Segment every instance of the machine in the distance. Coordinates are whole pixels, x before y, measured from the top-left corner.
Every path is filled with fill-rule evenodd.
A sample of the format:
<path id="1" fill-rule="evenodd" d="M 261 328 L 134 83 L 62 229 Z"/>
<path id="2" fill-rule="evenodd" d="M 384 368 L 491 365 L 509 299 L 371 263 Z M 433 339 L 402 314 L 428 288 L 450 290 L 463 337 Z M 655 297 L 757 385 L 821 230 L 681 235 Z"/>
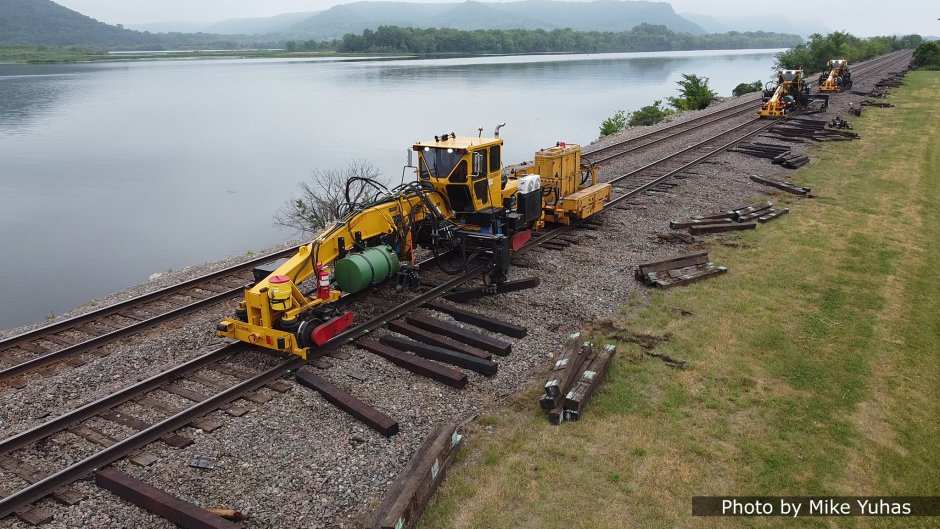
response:
<path id="1" fill-rule="evenodd" d="M 844 59 L 833 59 L 828 62 L 828 70 L 820 74 L 819 79 L 819 90 L 822 92 L 839 92 L 850 89 L 852 85 L 851 73 L 848 67 L 848 62 Z"/>
<path id="2" fill-rule="evenodd" d="M 764 90 L 762 106 L 758 114 L 762 117 L 782 117 L 792 111 L 805 106 L 807 102 L 808 90 L 805 84 L 802 70 L 782 70 L 777 71 L 776 82 L 768 82 Z"/>
<path id="3" fill-rule="evenodd" d="M 465 272 L 471 264 L 485 264 L 487 282 L 505 282 L 511 253 L 522 247 L 546 222 L 568 223 L 597 213 L 611 194 L 611 185 L 597 183 L 594 168 L 582 169 L 580 146 L 562 143 L 536 153 L 535 163 L 525 170 L 505 175 L 502 163 L 502 141 L 497 130 L 494 138 L 457 136 L 451 133 L 413 144 L 412 153 L 417 155 L 415 180 L 389 190 L 374 180 L 367 183 L 379 191 L 365 203 L 349 204 L 333 223 L 286 261 L 259 266 L 255 270 L 256 283 L 245 290 L 245 299 L 239 303 L 234 318 L 223 320 L 217 326 L 218 335 L 279 351 L 292 353 L 306 359 L 310 352 L 351 326 L 353 314 L 335 308 L 343 295 L 357 293 L 397 275 L 400 283 L 416 286 L 418 270 L 413 261 L 416 246 L 429 250 L 443 271 L 455 274 Z M 301 284 L 310 278 L 312 285 L 307 292 L 301 291 Z"/>
<path id="4" fill-rule="evenodd" d="M 757 114 L 761 117 L 781 118 L 793 111 L 806 109 L 810 104 L 815 102 L 820 103 L 822 108 L 826 108 L 828 104 L 828 95 L 820 95 L 810 96 L 809 88 L 805 83 L 803 69 L 789 70 L 780 69 L 777 73 L 775 81 L 768 82 L 763 93 L 762 105 Z"/>

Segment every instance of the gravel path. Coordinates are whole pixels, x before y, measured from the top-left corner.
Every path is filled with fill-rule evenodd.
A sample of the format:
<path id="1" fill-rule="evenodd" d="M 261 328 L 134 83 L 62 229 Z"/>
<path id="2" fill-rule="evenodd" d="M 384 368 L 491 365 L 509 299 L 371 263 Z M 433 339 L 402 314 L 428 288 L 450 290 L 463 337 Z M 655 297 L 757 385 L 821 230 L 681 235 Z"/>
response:
<path id="1" fill-rule="evenodd" d="M 691 246 L 661 243 L 656 234 L 668 231 L 668 221 L 748 203 L 776 193 L 748 180 L 751 173 L 791 180 L 797 173 L 739 153 L 722 153 L 691 171 L 670 193 L 647 193 L 632 201 L 631 207 L 604 212 L 601 229 L 576 231 L 581 240 L 563 252 L 537 249 L 515 259 L 511 278 L 541 276 L 540 287 L 468 303 L 467 307 L 528 327 L 529 337 L 514 341 L 512 355 L 497 359 L 500 373 L 490 379 L 470 372 L 468 387 L 456 390 L 409 373 L 369 353 L 348 347 L 340 349 L 340 358 L 329 358 L 330 368 L 314 370 L 398 420 L 401 432 L 387 440 L 297 384 L 283 394 L 265 390 L 272 400 L 237 418 L 219 411 L 210 416 L 224 425 L 210 434 L 189 427 L 180 432 L 197 441 L 181 451 L 157 442 L 146 449 L 160 459 L 148 468 L 121 461 L 116 467 L 202 506 L 236 508 L 251 517 L 244 527 L 358 527 L 433 425 L 446 421 L 464 421 L 480 413 L 496 411 L 519 391 L 544 378 L 551 353 L 557 351 L 566 335 L 597 319 L 614 316 L 634 291 L 646 293 L 631 276 L 636 264 L 688 251 Z M 216 322 L 230 314 L 231 307 L 221 307 L 154 329 L 132 344 L 117 344 L 110 355 L 41 380 L 22 391 L 0 390 L 4 405 L 0 435 L 5 437 L 61 412 L 198 355 L 220 343 L 213 331 Z M 85 501 L 67 508 L 45 499 L 40 503 L 56 515 L 49 528 L 84 527 L 170 528 L 174 526 L 97 489 L 89 480 L 72 486 L 86 495 Z M 18 452 L 15 456 L 44 469 L 72 462 L 90 453 L 92 445 L 74 434 L 62 433 L 38 448 Z M 73 315 L 245 260 L 238 257 L 181 271 L 77 309 Z M 666 143 L 609 163 L 601 171 L 602 181 L 675 151 L 675 143 Z M 229 362 L 253 371 L 275 364 L 280 358 L 259 352 L 237 355 Z M 382 288 L 372 297 L 377 306 L 356 311 L 360 322 L 403 296 Z M 816 117 L 823 120 L 845 113 L 849 103 L 865 98 L 843 93 L 833 97 L 829 113 Z M 195 455 L 207 455 L 218 462 L 214 470 L 200 470 L 187 465 Z M 131 403 L 120 409 L 145 419 L 157 418 L 150 409 Z M 650 128 L 634 128 L 601 140 L 604 144 L 649 132 Z M 127 435 L 126 429 L 98 420 L 93 425 L 110 436 Z M 682 138 L 687 145 L 703 140 L 711 131 L 701 130 Z M 27 526 L 9 517 L 0 521 L 0 529 Z M 168 393 L 162 397 L 169 404 L 182 405 L 186 402 Z M 0 470 L 0 481 L 19 484 L 16 478 Z M 866 90 L 874 80 L 857 80 L 855 90 Z M 715 105 L 706 112 L 741 101 L 734 98 Z M 865 119 L 873 119 L 879 109 L 866 109 Z M 673 119 L 691 119 L 692 112 Z M 794 150 L 807 149 L 806 144 L 796 144 Z"/>

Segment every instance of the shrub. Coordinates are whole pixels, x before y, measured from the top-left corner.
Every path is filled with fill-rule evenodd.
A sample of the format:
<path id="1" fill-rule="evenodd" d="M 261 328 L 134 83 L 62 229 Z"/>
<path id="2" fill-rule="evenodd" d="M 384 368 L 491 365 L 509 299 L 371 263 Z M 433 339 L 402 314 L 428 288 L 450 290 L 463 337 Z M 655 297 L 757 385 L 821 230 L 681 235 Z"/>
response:
<path id="1" fill-rule="evenodd" d="M 936 41 L 922 42 L 914 51 L 913 58 L 919 68 L 940 68 L 940 42 Z"/>
<path id="2" fill-rule="evenodd" d="M 350 207 L 362 202 L 367 202 L 379 189 L 370 182 L 382 183 L 379 172 L 370 162 L 363 160 L 356 160 L 351 162 L 343 169 L 316 170 L 310 183 L 300 182 L 300 195 L 292 197 L 281 209 L 274 213 L 274 224 L 294 229 L 303 233 L 312 233 L 320 231 L 342 216 Z"/>
<path id="3" fill-rule="evenodd" d="M 677 82 L 681 96 L 680 98 L 670 97 L 668 103 L 679 110 L 700 110 L 706 108 L 715 98 L 718 95 L 708 87 L 708 77 L 700 77 L 694 74 L 682 74 L 683 79 Z"/>
<path id="4" fill-rule="evenodd" d="M 600 127 L 600 132 L 601 136 L 606 136 L 620 131 L 625 128 L 627 121 L 625 110 L 618 111 L 612 116 L 603 121 Z"/>
<path id="5" fill-rule="evenodd" d="M 667 117 L 675 113 L 672 109 L 666 108 L 662 106 L 662 100 L 656 100 L 650 105 L 645 106 L 634 112 L 629 115 L 629 120 L 628 124 L 631 126 L 650 126 L 661 122 Z"/>
<path id="6" fill-rule="evenodd" d="M 763 83 L 759 80 L 752 83 L 741 83 L 734 88 L 732 92 L 732 96 L 740 96 L 749 93 L 760 91 L 763 89 Z"/>

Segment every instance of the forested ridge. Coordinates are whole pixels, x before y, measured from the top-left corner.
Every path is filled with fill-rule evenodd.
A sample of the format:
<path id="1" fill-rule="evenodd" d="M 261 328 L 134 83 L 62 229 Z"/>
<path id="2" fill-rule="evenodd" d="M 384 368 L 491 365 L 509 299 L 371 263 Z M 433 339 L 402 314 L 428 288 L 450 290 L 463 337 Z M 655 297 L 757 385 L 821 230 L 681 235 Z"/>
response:
<path id="1" fill-rule="evenodd" d="M 343 53 L 378 53 L 399 52 L 420 54 L 439 53 L 545 53 L 557 52 L 584 53 L 662 51 L 709 49 L 783 48 L 798 45 L 803 41 L 799 36 L 764 32 L 733 32 L 718 34 L 696 35 L 671 31 L 663 25 L 640 24 L 627 32 L 574 31 L 570 29 L 540 30 L 478 30 L 466 31 L 447 28 L 410 28 L 394 26 L 381 26 L 374 30 L 366 30 L 360 34 L 347 34 L 328 47 Z M 292 51 L 324 50 L 325 42 L 311 41 L 288 41 L 287 48 Z"/>

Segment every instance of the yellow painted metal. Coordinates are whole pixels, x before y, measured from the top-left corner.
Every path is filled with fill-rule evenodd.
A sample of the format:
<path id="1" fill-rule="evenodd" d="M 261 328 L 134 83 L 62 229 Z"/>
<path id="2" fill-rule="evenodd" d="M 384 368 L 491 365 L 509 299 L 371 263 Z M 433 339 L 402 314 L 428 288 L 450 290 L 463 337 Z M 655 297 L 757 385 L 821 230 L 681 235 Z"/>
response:
<path id="1" fill-rule="evenodd" d="M 769 100 L 764 103 L 758 113 L 759 117 L 771 117 L 773 118 L 782 117 L 789 111 L 789 106 L 799 99 L 800 93 L 804 89 L 803 70 L 778 70 L 777 75 L 777 86 L 774 93 Z"/>
<path id="2" fill-rule="evenodd" d="M 285 282 L 277 282 L 272 280 L 272 284 L 268 292 L 269 297 L 272 310 L 279 311 L 286 311 L 292 308 L 293 304 L 292 297 L 292 285 L 289 279 Z"/>
<path id="3" fill-rule="evenodd" d="M 829 73 L 827 77 L 819 87 L 820 92 L 840 92 L 842 88 L 842 81 L 845 77 L 848 70 L 848 62 L 844 59 L 833 59 L 828 62 Z"/>
<path id="4" fill-rule="evenodd" d="M 603 209 L 605 201 L 611 197 L 611 186 L 607 184 L 598 184 L 596 168 L 590 168 L 590 185 L 582 188 L 582 181 L 587 179 L 582 173 L 581 145 L 560 143 L 555 146 L 537 151 L 532 166 L 518 172 L 517 176 L 528 174 L 539 174 L 544 191 L 543 216 L 544 221 L 559 224 L 569 224 L 575 220 L 585 219 Z"/>
<path id="5" fill-rule="evenodd" d="M 494 207 L 502 207 L 503 188 L 501 155 L 503 139 L 447 135 L 446 139 L 440 136 L 433 141 L 417 142 L 412 147 L 419 155 L 418 166 L 419 179 L 430 183 L 441 196 L 445 197 L 454 213 L 471 213 Z M 454 157 L 456 161 L 452 167 L 447 167 L 447 174 L 441 174 L 434 170 L 434 164 L 429 159 L 431 155 L 438 152 Z"/>
<path id="6" fill-rule="evenodd" d="M 503 177 L 501 154 L 503 141 L 498 138 L 455 136 L 449 134 L 432 141 L 414 143 L 413 148 L 418 154 L 418 179 L 434 188 L 420 193 L 411 190 L 394 201 L 385 202 L 351 214 L 330 226 L 267 277 L 245 291 L 245 300 L 238 305 L 247 320 L 228 319 L 220 322 L 216 334 L 266 348 L 291 353 L 307 359 L 308 350 L 300 345 L 295 334 L 277 328 L 278 322 L 296 322 L 305 311 L 338 301 L 343 293 L 332 289 L 327 299 L 308 298 L 297 287 L 313 275 L 317 262 L 329 267 L 342 255 L 354 248 L 357 240 L 368 241 L 384 235 L 400 236 L 404 218 L 419 223 L 431 214 L 456 222 L 465 215 L 501 209 L 518 194 L 518 177 L 527 173 L 540 175 L 543 189 L 552 188 L 551 202 L 544 204 L 542 217 L 532 222 L 531 229 L 540 229 L 546 220 L 566 224 L 576 219 L 583 219 L 600 211 L 611 195 L 611 185 L 597 183 L 596 169 L 591 168 L 589 185 L 582 188 L 581 148 L 577 145 L 559 145 L 536 153 L 536 163 L 525 171 L 511 177 Z M 411 237 L 398 252 L 400 258 L 407 259 L 411 253 Z M 460 225 L 465 229 L 480 229 L 469 223 Z M 278 279 L 272 282 L 278 275 L 289 280 Z"/>
<path id="7" fill-rule="evenodd" d="M 600 183 L 582 189 L 564 197 L 560 206 L 556 208 L 553 216 L 561 220 L 562 223 L 566 224 L 570 223 L 572 219 L 585 219 L 602 210 L 606 201 L 609 200 L 612 194 L 612 186 L 607 183 Z"/>
<path id="8" fill-rule="evenodd" d="M 244 307 L 247 312 L 247 321 L 225 320 L 217 333 L 221 337 L 233 338 L 267 348 L 289 352 L 306 358 L 306 349 L 301 348 L 292 334 L 275 329 L 275 324 L 283 317 L 294 318 L 299 314 L 312 308 L 337 301 L 343 293 L 333 290 L 328 299 L 308 298 L 296 287 L 313 274 L 315 263 L 331 264 L 340 256 L 339 242 L 343 239 L 344 251 L 352 250 L 357 235 L 363 240 L 395 232 L 395 217 L 412 215 L 415 220 L 421 220 L 428 214 L 424 200 L 415 194 L 391 203 L 381 204 L 351 215 L 335 223 L 323 232 L 312 242 L 299 248 L 296 254 L 278 268 L 269 276 L 245 291 Z M 442 198 L 435 192 L 426 192 L 425 197 L 447 217 L 447 208 Z M 270 280 L 277 276 L 286 276 L 291 280 L 288 284 L 272 285 Z M 279 288 L 278 303 L 272 303 L 272 289 Z M 281 290 L 286 285 L 290 285 L 289 299 L 285 299 Z M 410 255 L 411 247 L 402 248 L 402 255 Z M 277 338 L 283 338 L 284 348 L 277 347 Z M 290 307 L 285 310 L 278 308 L 284 306 Z"/>
<path id="9" fill-rule="evenodd" d="M 540 175 L 543 187 L 553 189 L 555 197 L 550 198 L 546 196 L 546 200 L 560 199 L 579 190 L 581 178 L 581 150 L 580 145 L 572 144 L 563 144 L 536 152 L 534 163 L 534 174 Z"/>

